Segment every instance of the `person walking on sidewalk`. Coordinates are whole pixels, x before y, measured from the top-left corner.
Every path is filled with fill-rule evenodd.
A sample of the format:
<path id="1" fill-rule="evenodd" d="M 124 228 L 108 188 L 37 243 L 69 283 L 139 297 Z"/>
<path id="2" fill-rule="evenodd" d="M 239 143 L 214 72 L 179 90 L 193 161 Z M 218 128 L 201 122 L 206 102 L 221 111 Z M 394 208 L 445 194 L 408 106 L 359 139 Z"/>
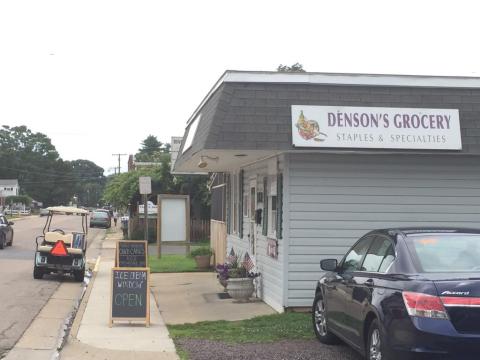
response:
<path id="1" fill-rule="evenodd" d="M 115 228 L 117 225 L 118 216 L 118 212 L 116 210 L 113 215 L 114 223 Z"/>

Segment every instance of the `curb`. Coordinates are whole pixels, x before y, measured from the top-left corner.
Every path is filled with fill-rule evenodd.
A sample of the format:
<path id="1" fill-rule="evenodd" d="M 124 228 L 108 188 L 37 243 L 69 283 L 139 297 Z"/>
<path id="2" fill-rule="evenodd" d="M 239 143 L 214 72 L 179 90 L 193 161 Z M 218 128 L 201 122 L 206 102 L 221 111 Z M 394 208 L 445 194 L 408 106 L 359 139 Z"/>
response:
<path id="1" fill-rule="evenodd" d="M 85 290 L 81 299 L 79 302 L 77 310 L 71 324 L 70 330 L 68 334 L 65 338 L 72 339 L 76 339 L 87 304 L 97 275 L 96 270 L 92 271 L 92 276 Z M 63 341 L 63 346 L 65 343 Z"/>

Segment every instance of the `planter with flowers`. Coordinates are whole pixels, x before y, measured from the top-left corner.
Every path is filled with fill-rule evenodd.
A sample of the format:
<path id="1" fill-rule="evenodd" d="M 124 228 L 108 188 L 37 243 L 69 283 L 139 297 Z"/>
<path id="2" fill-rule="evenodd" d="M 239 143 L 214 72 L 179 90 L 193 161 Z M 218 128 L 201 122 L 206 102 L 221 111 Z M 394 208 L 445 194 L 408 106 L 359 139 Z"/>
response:
<path id="1" fill-rule="evenodd" d="M 232 298 L 238 301 L 246 301 L 252 296 L 255 289 L 254 287 L 253 280 L 261 274 L 253 271 L 254 266 L 247 252 L 243 261 L 239 261 L 240 256 L 232 256 L 233 250 L 226 264 L 216 266 L 217 277 L 228 293 Z"/>

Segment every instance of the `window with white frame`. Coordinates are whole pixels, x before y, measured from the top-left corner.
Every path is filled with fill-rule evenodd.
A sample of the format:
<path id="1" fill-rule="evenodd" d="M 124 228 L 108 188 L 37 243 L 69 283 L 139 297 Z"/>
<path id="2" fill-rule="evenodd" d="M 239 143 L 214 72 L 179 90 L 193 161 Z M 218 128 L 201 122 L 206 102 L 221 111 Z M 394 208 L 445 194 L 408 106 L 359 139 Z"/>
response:
<path id="1" fill-rule="evenodd" d="M 270 204 L 269 208 L 269 215 L 270 219 L 269 223 L 270 225 L 269 234 L 276 236 L 277 222 L 277 196 L 275 195 L 276 196 L 271 196 L 271 199 L 269 203 Z"/>

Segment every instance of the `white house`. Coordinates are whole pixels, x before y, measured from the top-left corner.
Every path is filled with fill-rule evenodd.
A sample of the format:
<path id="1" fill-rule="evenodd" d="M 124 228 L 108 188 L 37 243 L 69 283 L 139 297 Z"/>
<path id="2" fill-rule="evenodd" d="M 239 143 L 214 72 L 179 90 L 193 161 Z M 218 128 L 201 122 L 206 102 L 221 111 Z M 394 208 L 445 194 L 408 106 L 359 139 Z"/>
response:
<path id="1" fill-rule="evenodd" d="M 208 171 L 213 174 L 213 222 L 226 226 L 227 244 L 221 251 L 227 253 L 231 248 L 254 255 L 258 269 L 262 273 L 259 294 L 263 300 L 279 311 L 289 307 L 311 306 L 316 282 L 320 275 L 319 260 L 326 258 L 341 258 L 352 244 L 366 232 L 379 228 L 410 226 L 453 226 L 478 227 L 480 215 L 480 78 L 346 74 L 256 72 L 227 71 L 217 82 L 188 121 L 175 167 L 178 172 Z"/>
<path id="2" fill-rule="evenodd" d="M 19 189 L 18 180 L 16 179 L 0 179 L 0 197 L 14 196 L 18 196 L 19 194 Z"/>

